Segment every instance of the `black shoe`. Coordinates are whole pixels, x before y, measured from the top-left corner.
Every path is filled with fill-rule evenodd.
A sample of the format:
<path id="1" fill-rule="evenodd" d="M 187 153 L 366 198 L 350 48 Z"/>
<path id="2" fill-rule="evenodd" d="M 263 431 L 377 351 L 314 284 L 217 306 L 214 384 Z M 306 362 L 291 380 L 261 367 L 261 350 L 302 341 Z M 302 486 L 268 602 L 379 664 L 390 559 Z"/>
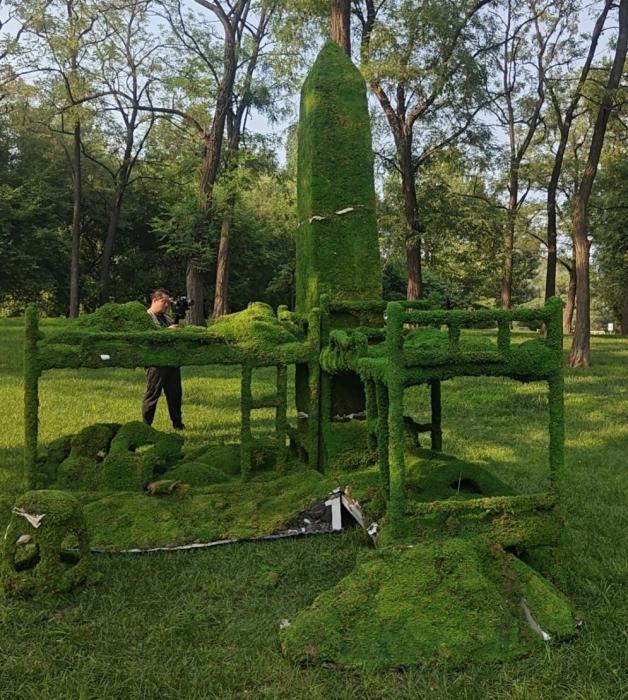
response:
<path id="1" fill-rule="evenodd" d="M 173 423 L 173 429 L 178 430 L 183 430 L 185 429 L 185 425 L 182 423 Z"/>

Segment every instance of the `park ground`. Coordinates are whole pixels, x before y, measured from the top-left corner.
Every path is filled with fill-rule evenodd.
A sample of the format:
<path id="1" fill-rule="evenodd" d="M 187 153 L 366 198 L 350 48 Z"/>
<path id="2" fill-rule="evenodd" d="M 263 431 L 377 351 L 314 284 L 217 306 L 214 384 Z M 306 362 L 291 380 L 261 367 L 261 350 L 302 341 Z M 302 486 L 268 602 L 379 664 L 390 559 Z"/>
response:
<path id="1" fill-rule="evenodd" d="M 628 697 L 628 338 L 598 337 L 593 339 L 593 366 L 586 370 L 566 370 L 566 468 L 561 481 L 565 527 L 551 577 L 573 603 L 582 624 L 575 639 L 508 663 L 451 669 L 436 664 L 385 673 L 294 667 L 281 656 L 277 634 L 280 619 L 289 619 L 353 568 L 356 556 L 366 545 L 361 532 L 258 544 L 247 543 L 191 553 L 98 556 L 94 564 L 103 575 L 102 583 L 49 602 L 0 601 L 0 698 L 308 698 L 415 698 L 610 699 Z M 540 385 L 522 385 L 502 379 L 458 379 L 443 385 L 444 444 L 446 453 L 481 462 L 519 490 L 533 490 L 545 471 L 547 414 L 545 393 Z M 137 420 L 144 383 L 142 370 L 67 370 L 47 373 L 41 383 L 41 443 L 96 422 Z M 1 319 L 0 332 L 0 529 L 8 520 L 12 501 L 21 490 L 22 400 L 22 320 Z M 239 382 L 237 368 L 185 368 L 184 373 L 186 444 L 190 449 L 209 440 L 237 439 Z M 426 397 L 415 391 L 408 398 L 409 411 L 420 418 Z M 160 406 L 154 427 L 168 429 L 164 406 Z M 263 414 L 257 427 L 261 432 L 270 422 Z M 43 321 L 42 329 L 58 324 L 62 321 Z"/>

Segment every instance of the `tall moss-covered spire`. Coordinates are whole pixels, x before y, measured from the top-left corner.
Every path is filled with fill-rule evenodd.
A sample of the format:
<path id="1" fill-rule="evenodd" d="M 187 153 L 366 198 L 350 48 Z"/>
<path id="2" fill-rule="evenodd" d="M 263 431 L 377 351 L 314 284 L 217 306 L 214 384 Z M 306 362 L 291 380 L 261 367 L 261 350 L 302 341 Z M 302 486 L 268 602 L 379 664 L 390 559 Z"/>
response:
<path id="1" fill-rule="evenodd" d="M 300 224 L 297 235 L 297 310 L 306 311 L 318 304 L 319 295 L 326 292 L 333 299 L 352 300 L 381 299 L 382 285 L 376 219 L 372 145 L 365 84 L 361 74 L 337 44 L 329 41 L 321 51 L 304 84 L 301 95 L 298 156 L 298 211 Z"/>

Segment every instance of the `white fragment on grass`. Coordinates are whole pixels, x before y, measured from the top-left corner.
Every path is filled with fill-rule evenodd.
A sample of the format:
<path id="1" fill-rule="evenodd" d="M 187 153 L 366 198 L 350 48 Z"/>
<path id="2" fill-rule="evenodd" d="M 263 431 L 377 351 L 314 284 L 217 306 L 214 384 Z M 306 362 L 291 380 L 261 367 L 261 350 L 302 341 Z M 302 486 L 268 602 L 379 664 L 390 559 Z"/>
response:
<path id="1" fill-rule="evenodd" d="M 298 411 L 297 414 L 297 418 L 300 419 L 306 419 L 309 417 L 308 413 L 302 411 Z"/>
<path id="2" fill-rule="evenodd" d="M 291 624 L 289 620 L 284 618 L 279 621 L 279 629 L 282 630 L 290 626 L 290 624 Z"/>
<path id="3" fill-rule="evenodd" d="M 311 223 L 315 221 L 322 221 L 326 219 L 327 217 L 316 215 L 314 215 L 309 218 L 309 223 Z"/>
<path id="4" fill-rule="evenodd" d="M 377 537 L 379 532 L 379 526 L 377 522 L 376 521 L 372 523 L 371 524 L 367 529 L 367 533 L 374 541 Z"/>
<path id="5" fill-rule="evenodd" d="M 108 354 L 100 354 L 100 359 L 104 361 L 107 361 L 111 359 L 111 356 Z"/>
<path id="6" fill-rule="evenodd" d="M 541 637 L 543 641 L 548 642 L 552 640 L 552 636 L 548 633 L 543 630 L 538 623 L 534 618 L 529 607 L 528 603 L 525 598 L 521 598 L 520 604 L 524 612 L 527 621 L 532 630 Z"/>
<path id="7" fill-rule="evenodd" d="M 24 534 L 19 537 L 16 543 L 19 546 L 27 544 L 31 542 L 32 540 L 32 536 L 27 534 Z"/>
<path id="8" fill-rule="evenodd" d="M 355 208 L 353 207 L 346 207 L 346 208 L 339 210 L 338 209 L 335 213 L 338 215 L 342 215 L 355 211 Z"/>
<path id="9" fill-rule="evenodd" d="M 35 529 L 39 528 L 42 520 L 45 516 L 45 514 L 33 514 L 27 513 L 24 509 L 20 508 L 14 507 L 12 511 L 15 514 L 25 518 Z"/>

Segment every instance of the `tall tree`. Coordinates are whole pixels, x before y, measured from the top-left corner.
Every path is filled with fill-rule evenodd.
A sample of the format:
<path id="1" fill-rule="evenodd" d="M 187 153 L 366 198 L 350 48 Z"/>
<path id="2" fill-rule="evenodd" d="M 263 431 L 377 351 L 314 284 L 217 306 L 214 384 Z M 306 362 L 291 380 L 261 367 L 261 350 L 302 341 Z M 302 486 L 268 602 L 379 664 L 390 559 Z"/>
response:
<path id="1" fill-rule="evenodd" d="M 628 0 L 620 0 L 619 9 L 619 27 L 613 62 L 601 99 L 592 134 L 588 157 L 574 202 L 572 213 L 572 220 L 575 254 L 576 280 L 576 322 L 568 364 L 572 367 L 587 367 L 590 363 L 590 294 L 589 261 L 590 243 L 588 239 L 588 210 L 589 200 L 595 179 L 610 115 L 615 107 L 617 90 L 623 73 L 628 47 Z"/>
<path id="2" fill-rule="evenodd" d="M 101 304 L 109 301 L 111 289 L 111 267 L 124 197 L 135 166 L 144 148 L 156 117 L 150 109 L 151 93 L 161 70 L 157 54 L 163 46 L 146 27 L 150 19 L 148 0 L 128 0 L 122 7 L 112 6 L 102 17 L 105 39 L 95 46 L 93 83 L 103 90 L 98 111 L 109 118 L 100 122 L 104 132 L 106 153 L 100 158 L 94 152 L 85 154 L 100 164 L 111 175 L 112 191 L 108 211 L 108 222 L 100 262 L 100 283 L 99 298 Z"/>
<path id="3" fill-rule="evenodd" d="M 402 191 L 407 275 L 407 297 L 414 300 L 422 295 L 422 229 L 417 198 L 417 175 L 420 168 L 442 149 L 454 142 L 461 143 L 467 136 L 471 142 L 476 135 L 471 128 L 478 113 L 486 107 L 485 76 L 480 61 L 488 46 L 485 28 L 479 17 L 480 10 L 491 0 L 478 0 L 456 4 L 447 4 L 435 2 L 418 3 L 407 0 L 386 3 L 366 0 L 355 4 L 355 12 L 359 20 L 361 36 L 360 52 L 362 69 L 373 93 L 380 104 L 394 143 L 394 155 L 385 161 L 399 173 Z M 416 126 L 420 123 L 424 126 L 420 131 Z"/>
<path id="4" fill-rule="evenodd" d="M 512 295 L 513 257 L 518 213 L 524 204 L 531 187 L 531 181 L 522 187 L 522 166 L 543 117 L 542 112 L 545 100 L 545 77 L 556 56 L 564 28 L 562 21 L 568 0 L 555 7 L 555 3 L 542 0 L 530 0 L 522 5 L 510 0 L 506 0 L 503 10 L 494 13 L 502 29 L 502 40 L 494 55 L 498 96 L 493 105 L 492 111 L 506 134 L 508 147 L 506 220 L 503 235 L 501 302 L 502 308 L 510 308 Z"/>
<path id="5" fill-rule="evenodd" d="M 240 146 L 249 112 L 253 104 L 255 95 L 253 81 L 258 65 L 263 42 L 267 34 L 277 3 L 273 2 L 262 7 L 257 24 L 248 41 L 243 44 L 244 54 L 240 62 L 243 77 L 239 85 L 235 85 L 230 98 L 227 120 L 227 150 L 225 166 L 226 176 L 232 180 L 222 219 L 216 266 L 216 276 L 213 311 L 213 318 L 217 318 L 229 312 L 229 277 L 230 249 L 236 194 L 234 187 L 235 175 L 238 165 Z"/>
<path id="6" fill-rule="evenodd" d="M 564 96 L 569 76 L 554 76 L 549 70 L 545 75 L 545 84 L 554 112 L 559 137 L 547 190 L 547 266 L 545 290 L 545 300 L 556 294 L 557 237 L 557 196 L 562 169 L 570 131 L 596 52 L 600 36 L 604 27 L 608 13 L 614 0 L 605 0 L 592 32 L 588 51 L 575 89 L 569 97 L 565 107 Z M 572 287 L 575 291 L 575 276 Z"/>
<path id="7" fill-rule="evenodd" d="M 24 33 L 22 38 L 27 45 L 23 47 L 18 72 L 48 76 L 47 85 L 39 84 L 48 89 L 48 96 L 61 120 L 60 127 L 53 125 L 62 135 L 71 138 L 62 140 L 63 147 L 72 177 L 72 206 L 69 316 L 74 317 L 78 315 L 80 302 L 80 264 L 82 181 L 82 99 L 87 88 L 85 65 L 88 54 L 96 40 L 93 33 L 98 11 L 90 0 L 52 0 L 42 3 L 33 0 L 17 3 L 18 14 L 23 23 Z"/>

